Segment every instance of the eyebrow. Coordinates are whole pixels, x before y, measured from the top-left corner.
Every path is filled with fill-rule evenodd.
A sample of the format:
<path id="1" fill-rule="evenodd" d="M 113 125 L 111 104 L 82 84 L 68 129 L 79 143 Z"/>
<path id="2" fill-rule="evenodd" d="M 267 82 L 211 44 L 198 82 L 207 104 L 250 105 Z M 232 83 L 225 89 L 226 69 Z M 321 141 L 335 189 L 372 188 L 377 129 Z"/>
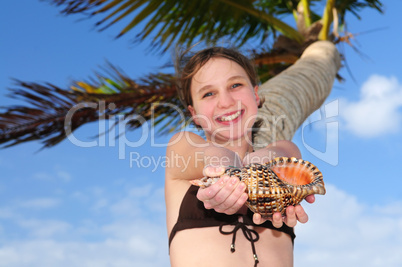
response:
<path id="1" fill-rule="evenodd" d="M 211 85 L 206 85 L 202 87 L 195 93 L 198 94 L 202 94 L 203 92 L 208 90 L 214 86 Z M 226 81 L 228 82 L 238 79 L 246 79 L 246 77 L 242 75 L 236 75 L 231 77 Z"/>

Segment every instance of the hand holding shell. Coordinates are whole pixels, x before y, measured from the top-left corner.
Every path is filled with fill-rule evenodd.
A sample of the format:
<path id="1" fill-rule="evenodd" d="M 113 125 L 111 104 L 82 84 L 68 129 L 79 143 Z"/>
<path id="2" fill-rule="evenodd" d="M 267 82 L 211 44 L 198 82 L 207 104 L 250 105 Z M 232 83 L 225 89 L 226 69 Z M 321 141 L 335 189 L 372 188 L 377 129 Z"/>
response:
<path id="1" fill-rule="evenodd" d="M 248 198 L 246 205 L 249 209 L 255 213 L 259 213 L 264 218 L 271 218 L 274 212 L 280 212 L 284 217 L 286 207 L 299 204 L 303 199 L 309 195 L 316 194 L 324 195 L 326 191 L 323 180 L 322 173 L 310 162 L 295 158 L 280 157 L 263 164 L 252 163 L 241 168 L 228 168 L 225 173 L 230 176 L 236 176 L 247 185 L 246 191 L 248 194 Z M 204 188 L 209 186 L 216 182 L 218 177 L 203 177 L 205 178 L 189 181 L 194 185 Z"/>

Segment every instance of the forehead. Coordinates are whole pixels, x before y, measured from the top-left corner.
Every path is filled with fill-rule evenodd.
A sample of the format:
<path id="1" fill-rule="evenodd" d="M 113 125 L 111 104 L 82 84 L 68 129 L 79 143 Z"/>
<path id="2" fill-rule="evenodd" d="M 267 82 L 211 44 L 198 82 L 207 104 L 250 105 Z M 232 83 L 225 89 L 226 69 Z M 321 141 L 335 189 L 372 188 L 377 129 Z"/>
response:
<path id="1" fill-rule="evenodd" d="M 215 57 L 208 60 L 195 74 L 192 79 L 191 88 L 195 89 L 200 86 L 202 86 L 218 84 L 220 82 L 225 82 L 229 79 L 236 76 L 242 77 L 248 80 L 248 76 L 246 72 L 243 67 L 242 67 L 237 63 L 231 60 L 224 58 L 219 57 Z"/>

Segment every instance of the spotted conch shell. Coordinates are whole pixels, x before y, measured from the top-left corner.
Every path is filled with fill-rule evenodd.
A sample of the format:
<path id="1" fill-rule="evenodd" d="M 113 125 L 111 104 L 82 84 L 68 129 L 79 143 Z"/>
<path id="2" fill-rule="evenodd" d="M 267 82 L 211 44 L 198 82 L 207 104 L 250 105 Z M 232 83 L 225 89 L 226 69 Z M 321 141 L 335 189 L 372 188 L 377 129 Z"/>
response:
<path id="1" fill-rule="evenodd" d="M 224 174 L 232 176 L 236 176 L 247 185 L 246 191 L 248 194 L 248 198 L 246 205 L 249 209 L 255 213 L 259 213 L 264 218 L 271 218 L 274 212 L 279 212 L 285 217 L 286 207 L 299 204 L 303 199 L 309 195 L 316 194 L 324 195 L 326 193 L 322 173 L 310 162 L 295 158 L 280 157 L 263 164 L 252 163 L 242 168 L 228 168 Z M 189 181 L 194 185 L 205 188 L 211 185 L 217 181 L 220 177 L 205 177 L 201 179 Z"/>

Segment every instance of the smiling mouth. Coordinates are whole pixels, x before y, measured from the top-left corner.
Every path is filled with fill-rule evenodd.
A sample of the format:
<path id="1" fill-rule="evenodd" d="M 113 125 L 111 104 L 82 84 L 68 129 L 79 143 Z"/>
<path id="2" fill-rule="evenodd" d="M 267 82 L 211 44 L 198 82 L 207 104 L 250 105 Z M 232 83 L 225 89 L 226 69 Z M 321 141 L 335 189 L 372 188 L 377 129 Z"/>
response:
<path id="1" fill-rule="evenodd" d="M 242 114 L 242 110 L 240 110 L 232 114 L 227 116 L 223 115 L 217 118 L 218 121 L 224 122 L 228 122 L 232 121 L 236 119 Z"/>

